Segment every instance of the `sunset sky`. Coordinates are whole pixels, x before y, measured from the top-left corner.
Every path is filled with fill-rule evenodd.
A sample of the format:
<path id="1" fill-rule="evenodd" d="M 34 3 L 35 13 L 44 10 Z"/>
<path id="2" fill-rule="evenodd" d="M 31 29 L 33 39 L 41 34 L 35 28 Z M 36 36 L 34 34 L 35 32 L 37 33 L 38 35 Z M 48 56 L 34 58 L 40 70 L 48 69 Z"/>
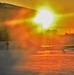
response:
<path id="1" fill-rule="evenodd" d="M 74 11 L 74 7 L 73 9 L 74 5 L 74 0 L 43 0 L 45 1 L 41 0 L 15 0 L 17 1 L 13 0 L 0 0 L 0 2 L 3 2 L 12 4 L 21 6 L 26 7 L 33 8 L 34 9 L 38 9 L 36 8 L 40 7 L 44 6 L 42 7 L 47 6 L 48 6 L 48 7 L 53 9 L 55 11 L 63 13 L 73 13 Z"/>
<path id="2" fill-rule="evenodd" d="M 45 1 L 41 0 L 0 0 L 0 2 L 2 2 L 16 5 L 29 8 L 37 10 L 40 8 L 47 7 L 53 11 L 55 13 L 59 15 L 62 15 L 62 17 L 58 19 L 59 20 L 55 23 L 56 27 L 65 27 L 65 29 L 70 28 L 72 33 L 73 32 L 74 32 L 73 30 L 74 26 L 74 0 L 43 0 Z"/>

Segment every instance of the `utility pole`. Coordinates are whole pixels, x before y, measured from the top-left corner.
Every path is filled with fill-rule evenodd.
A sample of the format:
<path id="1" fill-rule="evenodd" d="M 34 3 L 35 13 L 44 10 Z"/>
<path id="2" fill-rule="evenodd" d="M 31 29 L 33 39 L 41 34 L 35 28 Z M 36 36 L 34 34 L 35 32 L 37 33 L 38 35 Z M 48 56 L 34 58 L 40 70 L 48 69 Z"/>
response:
<path id="1" fill-rule="evenodd" d="M 6 26 L 6 42 L 7 50 L 9 50 L 9 44 L 8 39 L 9 41 L 8 30 Z"/>

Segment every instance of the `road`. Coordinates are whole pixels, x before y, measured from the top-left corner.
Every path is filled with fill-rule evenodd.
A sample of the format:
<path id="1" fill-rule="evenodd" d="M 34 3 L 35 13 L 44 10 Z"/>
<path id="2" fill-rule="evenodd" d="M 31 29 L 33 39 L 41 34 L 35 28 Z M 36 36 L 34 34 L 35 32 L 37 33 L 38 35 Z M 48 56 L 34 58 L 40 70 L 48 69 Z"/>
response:
<path id="1" fill-rule="evenodd" d="M 74 53 L 67 53 L 65 54 L 60 51 L 58 52 L 57 50 L 57 53 L 53 53 L 52 51 L 52 53 L 49 51 L 48 50 L 43 52 L 43 54 L 39 49 L 39 51 L 33 54 L 29 54 L 27 57 L 26 54 L 24 50 L 12 50 L 6 51 L 8 50 L 3 50 L 1 51 L 0 52 L 0 75 L 74 75 Z"/>

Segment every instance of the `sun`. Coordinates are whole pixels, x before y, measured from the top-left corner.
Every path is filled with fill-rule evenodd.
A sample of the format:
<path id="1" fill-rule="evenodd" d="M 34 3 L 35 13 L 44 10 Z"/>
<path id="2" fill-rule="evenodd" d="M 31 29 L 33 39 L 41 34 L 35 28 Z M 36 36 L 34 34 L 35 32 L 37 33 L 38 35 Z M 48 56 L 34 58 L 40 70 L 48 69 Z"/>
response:
<path id="1" fill-rule="evenodd" d="M 54 14 L 50 11 L 47 9 L 40 9 L 36 16 L 34 18 L 34 22 L 38 24 L 42 25 L 43 28 L 47 28 L 50 27 L 54 20 Z"/>

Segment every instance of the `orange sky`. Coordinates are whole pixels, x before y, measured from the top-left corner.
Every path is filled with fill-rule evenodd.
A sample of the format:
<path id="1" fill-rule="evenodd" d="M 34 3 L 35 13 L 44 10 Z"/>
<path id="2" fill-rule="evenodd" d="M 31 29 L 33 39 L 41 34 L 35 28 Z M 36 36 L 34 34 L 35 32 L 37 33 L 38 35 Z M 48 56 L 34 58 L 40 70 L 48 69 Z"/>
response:
<path id="1" fill-rule="evenodd" d="M 34 8 L 35 9 L 42 6 L 47 6 L 51 8 L 52 7 L 54 8 L 52 9 L 56 9 L 55 10 L 60 12 L 73 13 L 74 11 L 74 7 L 73 9 L 74 5 L 74 0 L 44 0 L 46 1 L 40 0 L 0 0 L 0 2 L 3 2 L 12 4 L 21 6 L 26 7 Z M 60 10 L 61 10 L 62 11 L 60 11 Z"/>
<path id="2" fill-rule="evenodd" d="M 40 0 L 0 0 L 0 2 L 3 2 L 16 5 L 29 8 L 35 9 L 35 10 L 39 8 L 39 7 L 43 7 L 46 6 L 52 9 L 55 13 L 63 16 L 63 17 L 58 20 L 55 24 L 58 26 L 56 27 L 60 27 L 71 28 L 71 31 L 74 32 L 73 30 L 74 26 L 74 0 L 44 0 L 46 1 Z"/>

